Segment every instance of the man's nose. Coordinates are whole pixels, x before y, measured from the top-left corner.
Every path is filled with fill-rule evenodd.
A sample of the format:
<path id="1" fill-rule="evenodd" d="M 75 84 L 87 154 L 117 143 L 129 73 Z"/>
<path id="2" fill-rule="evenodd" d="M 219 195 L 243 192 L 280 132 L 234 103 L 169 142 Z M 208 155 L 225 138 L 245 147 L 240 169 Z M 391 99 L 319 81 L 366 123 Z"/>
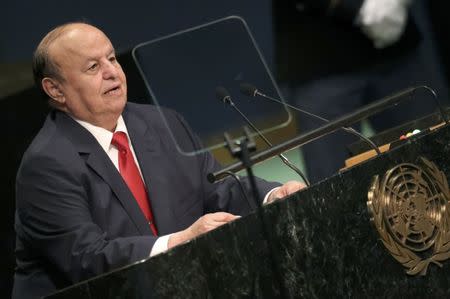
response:
<path id="1" fill-rule="evenodd" d="M 104 64 L 103 71 L 103 75 L 104 79 L 113 79 L 117 77 L 118 75 L 118 68 L 112 62 L 108 61 L 108 62 Z"/>

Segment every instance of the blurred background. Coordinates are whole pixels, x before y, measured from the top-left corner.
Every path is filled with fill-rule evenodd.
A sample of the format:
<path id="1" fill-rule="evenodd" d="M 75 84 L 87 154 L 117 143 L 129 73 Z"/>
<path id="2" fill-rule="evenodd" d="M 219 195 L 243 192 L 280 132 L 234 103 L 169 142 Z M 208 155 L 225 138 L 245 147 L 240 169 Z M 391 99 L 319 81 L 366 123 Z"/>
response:
<path id="1" fill-rule="evenodd" d="M 31 59 L 34 49 L 45 34 L 55 26 L 72 21 L 85 21 L 101 28 L 111 39 L 127 76 L 129 100 L 146 104 L 152 100 L 132 58 L 131 51 L 138 44 L 233 15 L 239 16 L 244 19 L 253 37 L 246 41 L 253 51 L 244 55 L 232 50 L 237 48 L 237 42 L 227 38 L 225 45 L 210 53 L 207 57 L 229 64 L 224 57 L 245 57 L 243 64 L 254 59 L 256 64 L 255 73 L 264 72 L 265 81 L 258 81 L 254 75 L 243 74 L 238 70 L 233 70 L 221 81 L 213 84 L 224 85 L 231 90 L 236 103 L 243 103 L 244 110 L 252 115 L 254 111 L 237 91 L 238 83 L 249 80 L 271 96 L 283 98 L 289 103 L 329 119 L 333 119 L 382 97 L 410 86 L 427 85 L 435 90 L 442 105 L 448 106 L 448 78 L 450 63 L 449 2 L 444 0 L 384 1 L 385 15 L 380 15 L 380 9 L 370 10 L 370 4 L 366 4 L 367 14 L 361 14 L 361 7 L 330 7 L 330 1 L 271 1 L 267 0 L 229 1 L 194 0 L 190 1 L 91 1 L 81 0 L 76 2 L 32 1 L 8 1 L 0 5 L 0 126 L 6 130 L 6 142 L 2 142 L 2 203 L 0 257 L 0 298 L 10 298 L 14 266 L 14 186 L 15 176 L 22 154 L 41 126 L 48 111 L 47 105 L 33 85 L 31 69 Z M 347 145 L 357 141 L 354 137 L 336 133 L 303 147 L 301 151 L 293 150 L 287 153 L 292 162 L 303 169 L 313 183 L 332 175 L 343 166 L 343 160 L 349 155 Z M 213 114 L 203 108 L 196 109 L 198 103 L 185 93 L 186 85 L 197 83 L 207 77 L 226 73 L 219 66 L 205 75 L 200 67 L 189 69 L 193 76 L 186 76 L 186 82 L 175 76 L 167 89 L 176 91 L 170 96 L 174 104 L 184 103 L 189 118 L 205 120 L 193 128 L 198 130 L 213 120 L 232 132 L 237 132 L 242 124 L 227 113 Z M 397 107 L 355 126 L 369 135 L 418 119 L 437 110 L 431 94 L 420 90 L 412 99 Z M 260 126 L 273 127 L 272 121 L 282 125 L 267 134 L 274 144 L 320 126 L 324 122 L 293 112 L 288 112 L 280 106 L 267 106 L 261 102 L 253 119 Z M 283 181 L 299 177 L 275 158 L 256 166 L 256 174 L 271 180 Z M 186 47 L 197 45 L 211 46 L 211 39 L 185 38 Z M 176 72 L 168 66 L 151 75 L 156 78 L 169 78 Z M 215 153 L 224 165 L 232 161 L 226 151 L 219 150 Z M 215 97 L 213 88 L 208 87 L 213 102 Z M 212 137 L 208 133 L 203 137 L 207 143 Z M 264 149 L 264 145 L 258 140 L 258 149 Z"/>

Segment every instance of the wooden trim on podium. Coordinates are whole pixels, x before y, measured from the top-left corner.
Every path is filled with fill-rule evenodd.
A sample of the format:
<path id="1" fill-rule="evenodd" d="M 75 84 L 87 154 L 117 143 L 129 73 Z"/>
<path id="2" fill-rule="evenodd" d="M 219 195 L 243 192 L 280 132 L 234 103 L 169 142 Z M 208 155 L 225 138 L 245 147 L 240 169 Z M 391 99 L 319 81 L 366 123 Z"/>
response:
<path id="1" fill-rule="evenodd" d="M 345 160 L 345 166 L 340 170 L 344 170 L 355 165 L 356 165 L 369 159 L 376 156 L 376 153 L 374 149 L 367 151 L 357 155 Z M 378 147 L 381 153 L 388 152 L 391 147 L 391 143 Z M 435 130 L 446 124 L 443 122 L 439 124 L 431 127 L 430 126 L 429 131 L 431 131 Z"/>
<path id="2" fill-rule="evenodd" d="M 358 164 L 371 158 L 375 156 L 376 156 L 376 151 L 372 149 L 372 150 L 367 151 L 357 155 L 345 160 L 345 167 L 341 170 L 343 170 Z M 383 153 L 389 150 L 390 148 L 390 144 L 386 144 L 379 147 L 378 147 L 381 153 Z"/>

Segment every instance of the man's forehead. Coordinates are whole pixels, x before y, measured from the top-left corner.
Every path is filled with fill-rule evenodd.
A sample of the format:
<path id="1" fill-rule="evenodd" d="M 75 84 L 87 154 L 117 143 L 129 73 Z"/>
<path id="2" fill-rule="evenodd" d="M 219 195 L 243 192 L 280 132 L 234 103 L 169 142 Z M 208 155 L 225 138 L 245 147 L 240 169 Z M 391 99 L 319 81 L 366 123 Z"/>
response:
<path id="1" fill-rule="evenodd" d="M 52 47 L 52 51 L 55 56 L 60 56 L 75 55 L 84 57 L 88 59 L 97 57 L 105 54 L 105 52 L 114 52 L 112 44 L 103 32 L 94 27 L 91 26 L 87 27 L 80 27 L 70 28 L 53 43 Z"/>

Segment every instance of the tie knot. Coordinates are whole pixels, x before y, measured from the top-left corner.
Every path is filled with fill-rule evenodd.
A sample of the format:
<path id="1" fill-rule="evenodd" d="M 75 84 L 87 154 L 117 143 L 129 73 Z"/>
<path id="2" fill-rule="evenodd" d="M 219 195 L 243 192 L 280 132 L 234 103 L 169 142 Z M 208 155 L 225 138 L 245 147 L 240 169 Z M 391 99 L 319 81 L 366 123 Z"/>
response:
<path id="1" fill-rule="evenodd" d="M 116 146 L 119 151 L 128 151 L 129 148 L 128 139 L 126 134 L 127 133 L 118 131 L 114 133 L 113 136 L 111 143 L 112 145 Z"/>

